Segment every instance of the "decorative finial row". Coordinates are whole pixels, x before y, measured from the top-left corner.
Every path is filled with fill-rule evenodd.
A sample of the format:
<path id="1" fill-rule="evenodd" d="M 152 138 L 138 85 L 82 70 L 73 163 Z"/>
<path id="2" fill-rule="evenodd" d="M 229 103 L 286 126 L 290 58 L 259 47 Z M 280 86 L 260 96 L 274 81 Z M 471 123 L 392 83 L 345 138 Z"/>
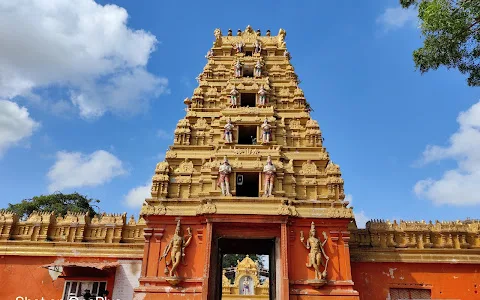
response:
<path id="1" fill-rule="evenodd" d="M 262 34 L 260 29 L 257 29 L 255 32 L 249 24 L 244 31 L 240 30 L 242 29 L 237 29 L 236 35 L 239 36 L 241 36 L 243 32 L 253 33 L 254 33 L 258 36 L 261 36 Z M 216 28 L 214 32 L 215 37 L 219 38 L 219 37 L 223 36 L 223 35 L 220 29 Z M 286 35 L 286 31 L 283 29 L 279 29 L 279 31 L 278 35 L 282 35 L 284 36 Z M 229 28 L 227 32 L 227 36 L 233 36 L 233 30 Z M 266 31 L 265 36 L 271 36 L 271 30 L 269 29 L 267 30 Z"/>

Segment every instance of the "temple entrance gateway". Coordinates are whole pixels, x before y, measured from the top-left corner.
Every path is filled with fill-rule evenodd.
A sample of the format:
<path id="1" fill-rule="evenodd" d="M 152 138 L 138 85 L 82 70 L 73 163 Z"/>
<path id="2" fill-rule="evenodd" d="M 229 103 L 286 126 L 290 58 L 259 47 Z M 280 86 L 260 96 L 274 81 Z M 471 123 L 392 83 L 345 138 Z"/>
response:
<path id="1" fill-rule="evenodd" d="M 358 300 L 358 294 L 353 288 L 350 264 L 348 223 L 353 219 L 353 211 L 344 200 L 345 196 L 340 168 L 330 160 L 330 155 L 322 144 L 322 134 L 317 121 L 313 120 L 286 48 L 285 32 L 282 28 L 277 36 L 263 35 L 248 26 L 246 30 L 224 36 L 219 29 L 215 30 L 215 41 L 192 97 L 184 99 L 186 114 L 176 125 L 174 142 L 165 155 L 165 160 L 157 164 L 152 181 L 151 197 L 147 199 L 140 212 L 146 222 L 142 269 L 135 300 L 169 299 L 174 300 L 264 299 L 299 300 Z M 247 254 L 268 255 L 269 267 L 268 278 L 258 278 L 261 272 L 250 257 L 241 260 L 234 276 L 224 277 L 222 263 L 224 254 Z M 251 57 L 245 54 L 246 48 L 250 51 L 254 44 L 255 50 Z M 248 69 L 254 65 L 254 77 Z"/>

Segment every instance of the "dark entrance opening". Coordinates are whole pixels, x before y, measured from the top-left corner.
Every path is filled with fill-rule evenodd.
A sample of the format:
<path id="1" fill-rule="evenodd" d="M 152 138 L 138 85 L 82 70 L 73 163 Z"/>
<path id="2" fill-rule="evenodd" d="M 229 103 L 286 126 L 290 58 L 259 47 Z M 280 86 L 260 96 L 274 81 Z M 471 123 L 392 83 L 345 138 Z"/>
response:
<path id="1" fill-rule="evenodd" d="M 275 284 L 276 280 L 275 267 L 275 238 L 263 239 L 254 239 L 228 238 L 220 237 L 215 240 L 214 244 L 217 248 L 217 256 L 218 262 L 216 266 L 215 295 L 213 299 L 218 300 L 222 299 L 222 279 L 223 259 L 226 255 L 231 254 L 250 255 L 254 254 L 259 255 L 265 255 L 268 262 L 269 297 L 270 300 L 275 300 Z M 259 270 L 261 274 L 263 270 Z M 265 269 L 263 273 L 266 274 Z"/>
<path id="2" fill-rule="evenodd" d="M 259 195 L 259 174 L 257 173 L 237 173 L 236 176 L 236 196 L 251 197 L 258 197 Z"/>
<path id="3" fill-rule="evenodd" d="M 243 71 L 243 77 L 253 77 L 253 69 L 249 68 L 245 68 Z"/>
<path id="4" fill-rule="evenodd" d="M 256 144 L 257 134 L 257 126 L 239 126 L 238 129 L 238 144 L 247 145 L 251 145 Z"/>
<path id="5" fill-rule="evenodd" d="M 245 51 L 245 56 L 252 56 L 253 52 L 254 51 Z"/>
<path id="6" fill-rule="evenodd" d="M 242 93 L 241 96 L 240 101 L 241 99 L 241 106 L 244 107 L 248 106 L 251 107 L 255 107 L 256 105 L 256 94 L 252 93 Z M 244 73 L 245 75 L 245 72 Z"/>

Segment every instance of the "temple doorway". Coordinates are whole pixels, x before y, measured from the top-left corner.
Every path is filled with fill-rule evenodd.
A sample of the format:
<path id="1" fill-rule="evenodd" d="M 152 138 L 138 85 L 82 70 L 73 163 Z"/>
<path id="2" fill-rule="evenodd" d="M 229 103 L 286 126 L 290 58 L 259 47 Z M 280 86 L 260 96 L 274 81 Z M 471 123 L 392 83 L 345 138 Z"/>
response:
<path id="1" fill-rule="evenodd" d="M 255 294 L 255 299 L 275 299 L 275 238 L 265 239 L 266 238 L 251 239 L 219 237 L 216 241 L 215 246 L 218 260 L 215 265 L 217 277 L 215 286 L 217 287 L 215 300 L 224 299 L 248 299 Z M 224 260 L 232 257 L 230 256 L 244 258 L 235 263 L 235 266 L 226 266 Z M 261 262 L 254 261 L 252 257 L 257 260 L 261 260 Z"/>
<path id="2" fill-rule="evenodd" d="M 259 173 L 253 172 L 249 172 L 245 173 L 236 173 L 236 196 L 251 197 L 259 197 Z"/>

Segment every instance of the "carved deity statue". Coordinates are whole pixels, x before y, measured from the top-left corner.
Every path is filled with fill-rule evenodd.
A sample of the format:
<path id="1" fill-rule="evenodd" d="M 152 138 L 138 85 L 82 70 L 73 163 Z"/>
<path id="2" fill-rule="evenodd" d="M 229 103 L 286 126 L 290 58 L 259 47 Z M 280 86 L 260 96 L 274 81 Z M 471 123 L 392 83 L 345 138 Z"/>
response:
<path id="1" fill-rule="evenodd" d="M 268 121 L 266 118 L 261 126 L 262 132 L 262 142 L 265 144 L 270 143 L 271 137 L 271 127 L 268 123 Z"/>
<path id="2" fill-rule="evenodd" d="M 247 295 L 252 295 L 252 292 L 250 290 L 250 278 L 247 276 L 246 276 L 243 282 L 242 287 L 242 293 L 240 294 Z"/>
<path id="3" fill-rule="evenodd" d="M 214 30 L 214 35 L 216 40 L 220 40 L 222 35 L 222 33 L 220 29 L 218 28 Z"/>
<path id="4" fill-rule="evenodd" d="M 243 41 L 239 41 L 241 42 L 236 42 L 238 43 L 234 44 L 234 48 L 236 51 L 236 53 L 242 53 L 244 49 L 245 43 L 244 45 Z"/>
<path id="5" fill-rule="evenodd" d="M 231 196 L 229 182 L 229 176 L 232 171 L 232 168 L 228 161 L 227 157 L 225 155 L 223 163 L 219 166 L 219 171 L 218 186 L 221 187 L 222 195 L 225 196 Z"/>
<path id="6" fill-rule="evenodd" d="M 313 267 L 315 270 L 315 280 L 325 280 L 327 275 L 327 268 L 329 260 L 329 257 L 325 254 L 324 247 L 328 239 L 328 238 L 325 232 L 323 232 L 324 240 L 322 243 L 316 236 L 315 225 L 313 221 L 311 224 L 311 228 L 309 233 L 309 237 L 304 244 L 304 238 L 303 231 L 300 232 L 300 240 L 307 250 L 311 250 L 308 256 L 308 261 L 306 264 L 307 267 Z M 323 272 L 320 271 L 320 265 L 324 266 Z M 322 255 L 325 257 L 325 263 L 322 259 Z"/>
<path id="7" fill-rule="evenodd" d="M 225 143 L 232 143 L 232 139 L 233 135 L 232 133 L 234 126 L 231 122 L 231 119 L 229 118 L 226 125 L 224 127 L 224 137 Z"/>
<path id="8" fill-rule="evenodd" d="M 238 97 L 239 93 L 238 91 L 234 86 L 230 93 L 231 106 L 235 107 L 236 106 L 238 105 Z"/>
<path id="9" fill-rule="evenodd" d="M 278 33 L 278 38 L 277 36 L 278 42 L 278 47 L 284 47 L 286 46 L 285 39 L 286 35 L 286 31 L 284 29 L 280 29 Z"/>
<path id="10" fill-rule="evenodd" d="M 178 220 L 174 236 L 172 238 L 165 249 L 161 258 L 160 257 L 160 262 L 164 257 L 166 261 L 165 274 L 167 274 L 171 277 L 178 277 L 177 271 L 180 261 L 184 262 L 185 254 L 184 250 L 190 243 L 192 238 L 191 227 L 186 228 L 188 233 L 186 237 L 181 236 L 180 220 Z M 172 253 L 170 257 L 171 257 L 169 262 L 167 259 L 168 252 Z M 167 268 L 171 265 L 171 269 Z"/>
<path id="11" fill-rule="evenodd" d="M 266 104 L 266 96 L 267 92 L 264 88 L 263 86 L 259 89 L 258 94 L 258 105 L 261 106 L 265 106 Z"/>
<path id="12" fill-rule="evenodd" d="M 253 43 L 254 49 L 254 53 L 256 53 L 260 54 L 262 50 L 262 46 L 260 42 L 261 41 L 256 40 L 254 44 Z"/>
<path id="13" fill-rule="evenodd" d="M 234 66 L 234 74 L 236 78 L 237 76 L 237 78 L 242 76 L 242 68 L 243 66 L 241 62 L 239 61 L 241 60 L 237 60 Z"/>
<path id="14" fill-rule="evenodd" d="M 211 49 L 210 49 L 205 56 L 205 58 L 209 59 L 214 56 L 213 50 Z"/>
<path id="15" fill-rule="evenodd" d="M 291 55 L 290 55 L 289 51 L 285 50 L 283 56 L 289 60 L 291 59 Z"/>
<path id="16" fill-rule="evenodd" d="M 254 68 L 254 76 L 257 77 L 261 77 L 262 75 L 262 64 L 260 60 L 258 60 L 255 65 Z"/>
<path id="17" fill-rule="evenodd" d="M 263 170 L 264 176 L 265 174 L 264 194 L 267 197 L 272 196 L 272 194 L 274 182 L 275 177 L 276 169 L 275 165 L 272 163 L 271 156 L 268 156 L 266 165 L 264 166 Z"/>

